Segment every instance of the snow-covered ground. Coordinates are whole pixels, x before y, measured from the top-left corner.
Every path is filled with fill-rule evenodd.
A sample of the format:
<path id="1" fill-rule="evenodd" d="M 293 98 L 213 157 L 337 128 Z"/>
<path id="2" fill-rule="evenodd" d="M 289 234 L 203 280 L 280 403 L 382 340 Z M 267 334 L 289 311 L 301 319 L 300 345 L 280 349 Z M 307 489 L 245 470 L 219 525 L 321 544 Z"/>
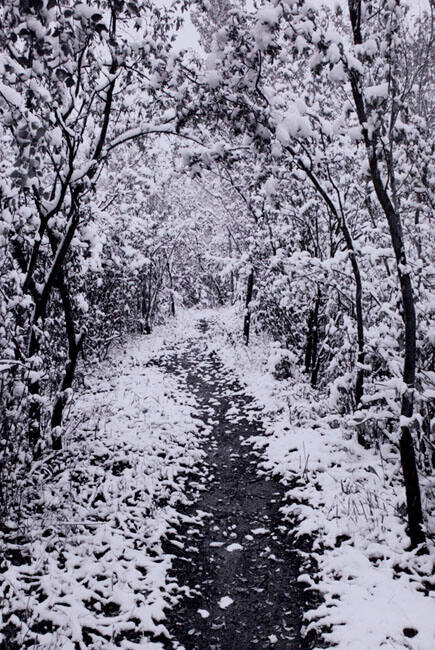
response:
<path id="1" fill-rule="evenodd" d="M 420 555 L 406 550 L 410 542 L 405 532 L 405 494 L 401 482 L 398 450 L 390 444 L 381 443 L 378 449 L 365 449 L 355 441 L 355 433 L 344 427 L 338 415 L 332 412 L 326 398 L 312 389 L 296 370 L 289 379 L 277 381 L 271 373 L 277 353 L 276 344 L 252 333 L 249 349 L 241 343 L 242 318 L 231 309 L 208 314 L 213 323 L 210 345 L 238 374 L 263 407 L 268 425 L 267 436 L 256 438 L 254 443 L 266 454 L 263 470 L 279 476 L 284 483 L 290 485 L 297 479 L 297 487 L 288 490 L 289 505 L 282 510 L 284 516 L 297 522 L 297 536 L 310 535 L 313 540 L 313 551 L 318 567 L 316 576 L 301 575 L 300 580 L 323 593 L 324 603 L 306 614 L 308 626 L 323 630 L 323 638 L 343 650 L 375 650 L 379 648 L 426 650 L 435 649 L 434 546 L 429 540 L 429 555 Z M 422 484 L 426 512 L 433 504 L 433 485 L 427 481 Z M 427 524 L 433 541 L 435 532 L 435 513 L 431 512 Z"/>
<path id="2" fill-rule="evenodd" d="M 0 542 L 7 551 L 0 576 L 0 645 L 11 650 L 25 648 L 65 650 L 135 648 L 163 648 L 160 642 L 144 641 L 144 632 L 151 637 L 167 634 L 163 625 L 164 607 L 176 597 L 177 589 L 168 579 L 169 557 L 162 552 L 162 541 L 181 516 L 176 507 L 186 499 L 184 485 L 190 469 L 202 459 L 201 440 L 207 431 L 195 418 L 195 399 L 181 390 L 175 379 L 146 363 L 180 332 L 170 328 L 160 328 L 152 337 L 135 339 L 125 349 L 115 349 L 107 360 L 86 373 L 84 388 L 75 399 L 69 421 L 69 430 L 64 451 L 54 454 L 36 466 L 27 481 L 27 499 L 33 508 L 22 519 L 18 528 L 10 522 L 10 531 Z"/>
<path id="3" fill-rule="evenodd" d="M 268 434 L 253 441 L 264 452 L 263 472 L 276 474 L 288 487 L 288 502 L 281 513 L 296 525 L 297 536 L 311 535 L 318 572 L 314 576 L 300 575 L 301 582 L 322 592 L 325 602 L 306 614 L 306 624 L 322 631 L 324 638 L 342 650 L 370 650 L 385 649 L 432 650 L 435 646 L 435 601 L 427 593 L 434 585 L 433 571 L 434 549 L 422 557 L 408 551 L 398 453 L 391 445 L 382 445 L 379 450 L 364 449 L 331 411 L 325 398 L 311 390 L 297 372 L 287 380 L 277 381 L 270 372 L 277 349 L 265 339 L 254 335 L 248 349 L 241 342 L 241 318 L 230 309 L 217 312 L 190 312 L 181 315 L 171 326 L 156 329 L 152 336 L 133 339 L 125 348 L 113 350 L 105 362 L 87 371 L 84 384 L 73 404 L 65 449 L 42 461 L 27 479 L 27 501 L 33 505 L 17 527 L 10 522 L 9 534 L 0 539 L 1 546 L 7 550 L 0 571 L 1 641 L 8 650 L 29 648 L 57 650 L 163 648 L 165 607 L 177 598 L 178 588 L 169 578 L 170 558 L 162 549 L 162 541 L 182 516 L 177 506 L 185 501 L 185 484 L 190 470 L 202 460 L 201 441 L 208 431 L 199 423 L 196 401 L 170 376 L 147 362 L 167 348 L 193 336 L 207 337 L 208 343 L 237 372 L 263 409 Z M 207 334 L 200 334 L 195 325 L 204 316 L 212 324 Z"/>

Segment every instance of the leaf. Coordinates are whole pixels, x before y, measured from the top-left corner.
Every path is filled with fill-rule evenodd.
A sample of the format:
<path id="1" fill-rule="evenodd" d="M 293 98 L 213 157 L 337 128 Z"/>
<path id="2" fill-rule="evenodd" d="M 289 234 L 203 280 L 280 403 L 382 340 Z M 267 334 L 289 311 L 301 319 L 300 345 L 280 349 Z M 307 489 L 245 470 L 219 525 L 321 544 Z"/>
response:
<path id="1" fill-rule="evenodd" d="M 136 3 L 132 2 L 128 2 L 127 5 L 128 10 L 134 15 L 137 17 L 140 17 L 140 11 Z"/>
<path id="2" fill-rule="evenodd" d="M 365 469 L 367 472 L 375 474 L 379 479 L 379 476 L 375 468 L 374 467 L 369 465 L 370 466 L 366 466 Z"/>
<path id="3" fill-rule="evenodd" d="M 65 80 L 65 79 L 67 76 L 67 72 L 61 68 L 57 68 L 55 72 L 56 77 L 61 81 Z"/>

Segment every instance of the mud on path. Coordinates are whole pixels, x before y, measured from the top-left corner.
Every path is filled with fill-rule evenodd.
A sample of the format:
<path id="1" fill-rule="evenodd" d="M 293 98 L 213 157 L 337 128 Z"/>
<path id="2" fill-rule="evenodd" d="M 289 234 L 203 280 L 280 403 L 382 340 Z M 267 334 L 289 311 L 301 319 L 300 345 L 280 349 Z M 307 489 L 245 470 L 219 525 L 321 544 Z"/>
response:
<path id="1" fill-rule="evenodd" d="M 265 433 L 260 419 L 261 414 L 234 375 L 197 339 L 180 350 L 168 351 L 158 362 L 159 366 L 179 377 L 194 394 L 202 412 L 203 421 L 210 429 L 204 473 L 200 480 L 203 488 L 196 492 L 196 501 L 184 509 L 184 513 L 195 518 L 201 512 L 201 524 L 183 524 L 166 543 L 166 551 L 173 556 L 172 577 L 186 593 L 168 613 L 167 626 L 174 640 L 162 640 L 166 648 L 184 648 L 188 650 L 247 650 L 251 648 L 290 650 L 300 650 L 312 647 L 309 642 L 301 637 L 302 611 L 306 605 L 303 587 L 297 580 L 300 559 L 279 509 L 284 504 L 285 490 L 279 482 L 260 476 L 257 470 L 261 458 L 246 441 L 250 436 Z"/>

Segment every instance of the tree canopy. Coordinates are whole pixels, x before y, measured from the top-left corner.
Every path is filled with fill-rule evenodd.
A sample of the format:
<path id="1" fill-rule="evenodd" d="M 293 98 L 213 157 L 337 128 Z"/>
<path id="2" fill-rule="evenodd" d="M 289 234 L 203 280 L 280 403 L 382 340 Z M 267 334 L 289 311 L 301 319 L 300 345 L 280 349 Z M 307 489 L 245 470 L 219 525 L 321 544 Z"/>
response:
<path id="1" fill-rule="evenodd" d="M 49 449 L 61 449 L 67 405 L 83 363 L 105 354 L 112 341 L 136 332 L 149 333 L 154 323 L 171 317 L 182 306 L 240 304 L 240 334 L 249 345 L 250 327 L 269 333 L 281 350 L 275 371 L 283 376 L 300 366 L 310 385 L 328 396 L 332 418 L 340 417 L 363 445 L 374 445 L 385 436 L 400 448 L 412 546 L 424 544 L 425 530 L 419 478 L 433 472 L 435 457 L 433 435 L 434 358 L 433 243 L 431 219 L 434 202 L 433 4 L 417 16 L 405 0 L 354 0 L 333 3 L 287 0 L 264 3 L 195 1 L 170 3 L 112 0 L 8 0 L 0 10 L 0 135 L 3 153 L 0 182 L 0 418 L 1 490 L 8 508 L 20 475 Z M 202 47 L 181 49 L 177 35 L 189 10 Z"/>

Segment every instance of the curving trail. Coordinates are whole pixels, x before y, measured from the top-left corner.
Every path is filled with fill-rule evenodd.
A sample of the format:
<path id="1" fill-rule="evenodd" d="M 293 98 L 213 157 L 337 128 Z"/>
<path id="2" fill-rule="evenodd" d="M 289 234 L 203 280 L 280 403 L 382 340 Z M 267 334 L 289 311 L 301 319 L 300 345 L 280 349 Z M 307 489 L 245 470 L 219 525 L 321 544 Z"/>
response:
<path id="1" fill-rule="evenodd" d="M 234 375 L 197 339 L 181 349 L 169 351 L 158 360 L 158 365 L 178 377 L 195 396 L 201 410 L 204 423 L 210 428 L 207 457 L 199 491 L 197 483 L 192 488 L 194 502 L 183 511 L 197 523 L 183 524 L 167 541 L 165 550 L 173 556 L 172 578 L 187 592 L 168 613 L 167 627 L 173 637 L 171 641 L 161 639 L 165 647 L 192 650 L 239 650 L 275 648 L 282 650 L 303 650 L 313 646 L 300 636 L 302 612 L 306 605 L 303 588 L 297 581 L 300 558 L 293 544 L 288 525 L 284 522 L 279 510 L 284 503 L 285 491 L 281 483 L 258 474 L 259 456 L 247 442 L 249 436 L 263 433 L 261 414 Z"/>

